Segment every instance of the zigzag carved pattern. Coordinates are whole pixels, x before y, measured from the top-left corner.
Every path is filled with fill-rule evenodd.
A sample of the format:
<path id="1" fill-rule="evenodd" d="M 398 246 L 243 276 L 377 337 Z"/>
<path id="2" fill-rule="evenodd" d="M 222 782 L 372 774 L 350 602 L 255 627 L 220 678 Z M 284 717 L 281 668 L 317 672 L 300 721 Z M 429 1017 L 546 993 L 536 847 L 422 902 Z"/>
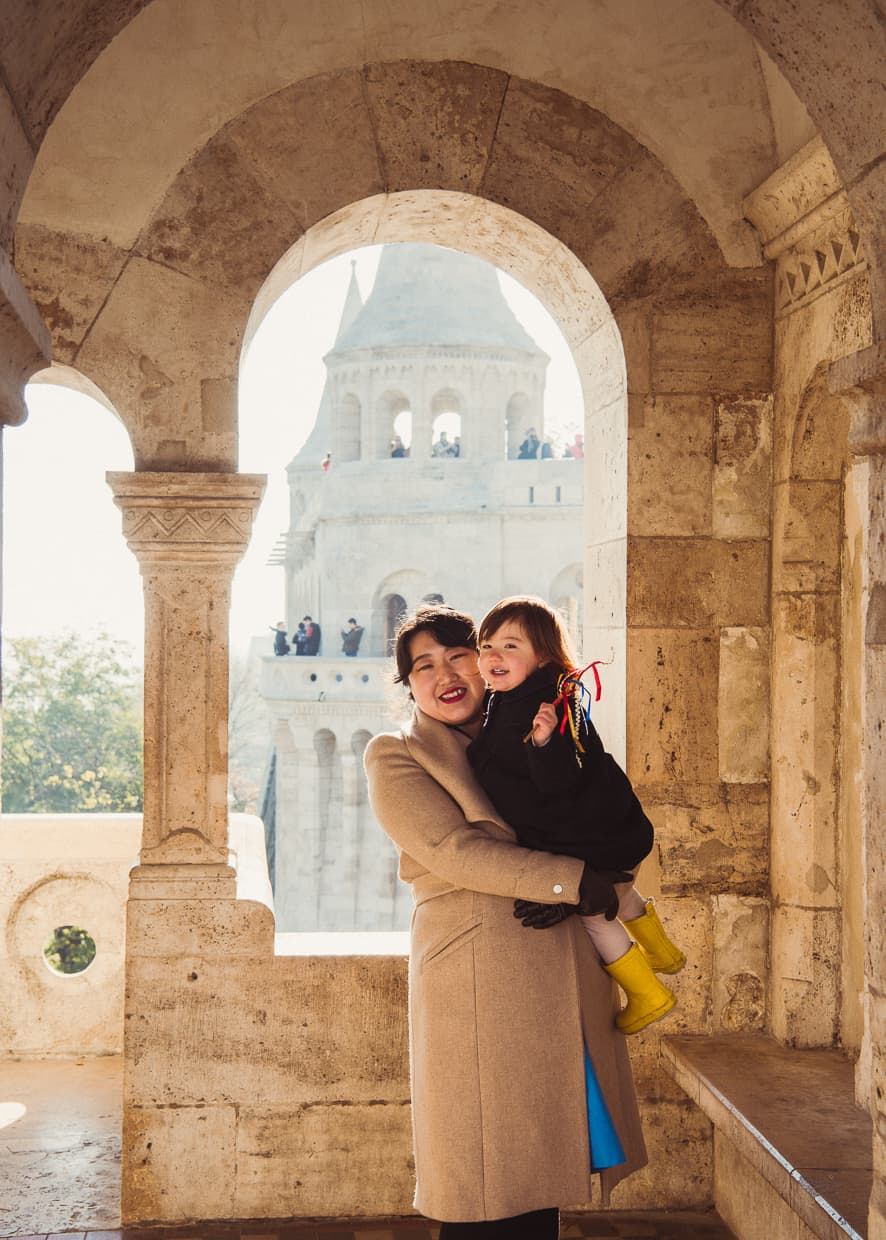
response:
<path id="1" fill-rule="evenodd" d="M 839 231 L 821 240 L 811 249 L 799 251 L 791 250 L 779 258 L 777 280 L 777 309 L 783 312 L 796 308 L 810 300 L 843 274 L 865 262 L 860 235 L 850 218 Z"/>
<path id="2" fill-rule="evenodd" d="M 175 543 L 209 542 L 233 544 L 245 543 L 249 535 L 252 517 L 252 511 L 246 508 L 223 511 L 195 507 L 190 509 L 127 510 L 124 515 L 124 533 L 127 539 L 134 541 L 157 541 Z"/>

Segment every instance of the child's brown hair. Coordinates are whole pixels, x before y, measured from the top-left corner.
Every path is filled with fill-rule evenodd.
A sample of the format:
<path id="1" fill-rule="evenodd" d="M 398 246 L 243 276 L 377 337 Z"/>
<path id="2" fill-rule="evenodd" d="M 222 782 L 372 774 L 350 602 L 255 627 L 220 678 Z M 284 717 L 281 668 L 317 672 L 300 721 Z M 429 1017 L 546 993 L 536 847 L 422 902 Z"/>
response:
<path id="1" fill-rule="evenodd" d="M 556 666 L 562 673 L 578 665 L 566 627 L 560 614 L 541 597 L 529 595 L 518 595 L 506 598 L 494 605 L 486 614 L 479 625 L 478 636 L 479 645 L 488 640 L 505 624 L 510 621 L 518 623 L 537 654 Z"/>

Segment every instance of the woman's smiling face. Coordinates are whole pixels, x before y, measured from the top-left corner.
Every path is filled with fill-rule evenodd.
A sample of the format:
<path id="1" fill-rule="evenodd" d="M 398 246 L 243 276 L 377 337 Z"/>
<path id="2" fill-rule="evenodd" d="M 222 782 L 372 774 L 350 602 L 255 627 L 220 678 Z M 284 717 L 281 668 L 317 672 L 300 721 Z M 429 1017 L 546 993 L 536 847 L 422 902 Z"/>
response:
<path id="1" fill-rule="evenodd" d="M 447 724 L 456 725 L 470 732 L 478 731 L 481 726 L 485 687 L 479 671 L 476 649 L 464 646 L 447 647 L 442 645 L 430 631 L 420 631 L 409 642 L 409 653 L 412 664 L 408 682 L 413 698 L 420 709 L 429 716 Z"/>

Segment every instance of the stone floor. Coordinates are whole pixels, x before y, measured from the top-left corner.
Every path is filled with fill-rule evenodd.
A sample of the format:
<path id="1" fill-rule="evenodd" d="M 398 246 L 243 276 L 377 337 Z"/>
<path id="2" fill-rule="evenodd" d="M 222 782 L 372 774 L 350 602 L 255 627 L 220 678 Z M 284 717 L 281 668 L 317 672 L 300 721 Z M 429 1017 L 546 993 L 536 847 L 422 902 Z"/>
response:
<path id="1" fill-rule="evenodd" d="M 267 1222 L 199 1225 L 188 1228 L 107 1230 L 84 1232 L 80 1231 L 10 1237 L 3 1234 L 0 1240 L 437 1240 L 438 1228 L 420 1220 L 376 1220 L 359 1225 L 343 1222 L 318 1225 Z M 594 1214 L 580 1219 L 563 1217 L 560 1240 L 712 1240 L 734 1240 L 733 1235 L 715 1215 L 683 1212 L 631 1213 Z"/>
<path id="2" fill-rule="evenodd" d="M 0 1240 L 287 1240 L 437 1240 L 437 1228 L 418 1218 L 364 1222 L 262 1222 L 212 1223 L 180 1228 L 118 1230 L 121 1065 L 118 1057 L 91 1060 L 0 1063 Z M 590 1237 L 600 1240 L 731 1240 L 732 1235 L 716 1216 L 693 1213 L 618 1213 L 563 1217 L 562 1240 Z"/>

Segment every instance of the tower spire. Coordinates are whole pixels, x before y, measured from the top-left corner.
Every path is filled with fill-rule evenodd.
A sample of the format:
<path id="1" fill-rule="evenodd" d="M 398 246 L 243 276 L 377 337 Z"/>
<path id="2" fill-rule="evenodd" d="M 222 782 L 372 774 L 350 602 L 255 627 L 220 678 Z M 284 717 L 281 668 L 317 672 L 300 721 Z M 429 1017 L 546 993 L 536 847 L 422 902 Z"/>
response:
<path id="1" fill-rule="evenodd" d="M 356 276 L 356 259 L 351 259 L 351 275 L 340 322 L 337 333 L 334 347 L 338 345 L 348 331 L 364 306 Z"/>

